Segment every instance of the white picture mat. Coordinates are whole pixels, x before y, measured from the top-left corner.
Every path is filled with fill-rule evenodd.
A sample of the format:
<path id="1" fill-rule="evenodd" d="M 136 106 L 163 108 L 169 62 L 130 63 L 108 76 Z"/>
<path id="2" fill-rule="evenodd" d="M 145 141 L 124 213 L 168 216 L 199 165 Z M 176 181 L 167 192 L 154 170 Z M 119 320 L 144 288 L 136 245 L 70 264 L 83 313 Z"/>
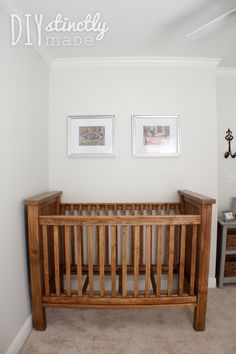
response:
<path id="1" fill-rule="evenodd" d="M 132 150 L 134 156 L 166 156 L 164 157 L 173 156 L 180 156 L 180 137 L 179 116 L 141 116 L 134 115 L 132 118 Z M 158 145 L 143 145 L 144 138 L 143 134 L 145 126 L 169 126 L 169 130 L 170 134 L 168 139 L 163 139 L 162 143 Z"/>
<path id="2" fill-rule="evenodd" d="M 115 120 L 115 116 L 111 115 L 112 116 L 68 116 L 68 156 L 107 156 L 115 156 L 115 133 L 114 128 Z M 94 127 L 96 126 L 101 126 L 105 127 L 105 145 L 89 146 L 79 145 L 79 127 Z"/>

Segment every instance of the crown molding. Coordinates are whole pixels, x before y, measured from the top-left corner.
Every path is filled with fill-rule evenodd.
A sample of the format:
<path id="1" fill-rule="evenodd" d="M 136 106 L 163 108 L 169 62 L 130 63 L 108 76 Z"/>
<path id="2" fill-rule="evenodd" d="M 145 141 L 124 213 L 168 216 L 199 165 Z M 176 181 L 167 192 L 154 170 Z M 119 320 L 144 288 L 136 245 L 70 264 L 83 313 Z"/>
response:
<path id="1" fill-rule="evenodd" d="M 0 0 L 0 4 L 6 12 L 6 13 L 10 15 L 14 13 L 18 14 L 19 16 L 23 17 L 24 12 L 21 11 L 16 5 L 13 0 Z M 35 35 L 32 32 L 31 39 L 33 46 L 37 52 L 44 61 L 50 68 L 52 61 L 52 59 L 51 58 L 43 47 L 38 46 L 37 43 Z M 24 22 L 23 23 L 23 29 L 25 32 L 26 28 Z"/>
<path id="2" fill-rule="evenodd" d="M 219 67 L 216 69 L 216 73 L 217 77 L 236 77 L 236 68 L 224 67 Z"/>
<path id="3" fill-rule="evenodd" d="M 109 66 L 148 66 L 171 67 L 199 67 L 216 68 L 219 63 L 220 63 L 221 59 L 215 58 L 208 58 L 168 57 L 93 57 L 81 57 L 79 58 L 56 58 L 51 64 L 51 68 L 57 68 L 80 67 L 86 67 Z"/>

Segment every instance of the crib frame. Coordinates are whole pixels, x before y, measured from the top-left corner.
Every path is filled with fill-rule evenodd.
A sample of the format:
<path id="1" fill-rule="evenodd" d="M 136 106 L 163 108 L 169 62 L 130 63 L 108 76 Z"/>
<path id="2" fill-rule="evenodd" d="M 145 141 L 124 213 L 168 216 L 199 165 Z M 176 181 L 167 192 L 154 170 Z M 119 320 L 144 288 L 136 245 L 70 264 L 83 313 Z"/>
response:
<path id="1" fill-rule="evenodd" d="M 205 330 L 207 300 L 212 209 L 215 200 L 193 192 L 183 190 L 178 191 L 180 202 L 169 203 L 61 203 L 62 192 L 50 192 L 38 195 L 26 200 L 28 226 L 27 230 L 33 324 L 35 330 L 45 330 L 46 326 L 45 307 L 72 307 L 102 309 L 138 309 L 176 307 L 174 308 L 190 307 L 194 309 L 193 328 L 198 331 Z M 99 280 L 99 289 L 95 289 L 95 279 Z M 106 289 L 106 277 L 110 285 L 110 290 Z M 141 277 L 145 288 L 140 290 Z M 77 284 L 73 290 L 72 280 Z M 128 277 L 132 277 L 132 282 L 128 282 Z M 163 277 L 167 279 L 163 286 Z M 132 289 L 127 288 L 132 283 Z"/>

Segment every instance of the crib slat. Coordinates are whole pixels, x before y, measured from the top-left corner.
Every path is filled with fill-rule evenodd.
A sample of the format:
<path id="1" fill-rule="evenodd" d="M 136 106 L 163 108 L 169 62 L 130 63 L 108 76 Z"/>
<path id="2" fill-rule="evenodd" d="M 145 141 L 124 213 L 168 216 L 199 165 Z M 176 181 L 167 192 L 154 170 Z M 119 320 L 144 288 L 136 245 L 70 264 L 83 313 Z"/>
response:
<path id="1" fill-rule="evenodd" d="M 117 244 L 116 249 L 116 262 L 118 262 L 118 227 L 116 227 L 116 246 Z M 116 203 L 114 206 L 114 216 L 117 216 L 118 214 L 118 208 Z"/>
<path id="2" fill-rule="evenodd" d="M 151 215 L 152 215 L 152 204 L 149 204 L 148 209 L 148 214 Z"/>
<path id="3" fill-rule="evenodd" d="M 88 205 L 87 208 L 87 215 L 89 215 L 90 217 L 91 213 L 91 209 L 92 211 L 91 205 Z"/>
<path id="4" fill-rule="evenodd" d="M 88 267 L 89 285 L 89 295 L 91 298 L 94 294 L 93 277 L 93 228 L 90 224 L 88 227 Z"/>
<path id="5" fill-rule="evenodd" d="M 164 248 L 165 252 L 165 256 L 164 263 L 168 263 L 169 257 L 169 250 L 170 234 L 170 229 L 169 225 L 165 225 L 164 228 L 165 232 L 164 230 L 164 233 L 165 236 L 163 240 L 165 243 Z M 164 207 L 165 213 L 166 216 L 166 211 Z"/>
<path id="6" fill-rule="evenodd" d="M 190 295 L 194 295 L 195 278 L 196 262 L 196 250 L 197 232 L 197 225 L 193 225 L 192 236 L 191 254 L 191 267 L 190 284 Z"/>
<path id="7" fill-rule="evenodd" d="M 43 225 L 42 227 L 42 231 L 43 249 L 43 259 L 44 277 L 44 283 L 45 295 L 48 296 L 49 294 L 49 270 L 48 251 L 48 239 L 47 230 L 47 226 Z"/>
<path id="8" fill-rule="evenodd" d="M 134 227 L 132 224 L 131 229 L 131 249 L 130 247 L 131 253 L 131 265 L 134 265 L 134 236 L 135 230 L 134 232 Z M 135 215 L 135 208 L 134 204 L 132 204 L 131 209 L 131 215 Z"/>
<path id="9" fill-rule="evenodd" d="M 184 275 L 185 261 L 185 257 L 186 239 L 186 225 L 182 225 L 181 230 L 180 250 L 180 256 L 179 275 L 179 296 L 183 296 L 184 284 Z"/>
<path id="10" fill-rule="evenodd" d="M 148 214 L 150 215 L 153 215 L 153 207 L 151 203 L 149 206 Z M 152 233 L 153 231 L 151 226 L 150 231 L 150 247 L 152 251 Z M 152 252 L 151 254 L 151 264 L 152 262 Z"/>
<path id="11" fill-rule="evenodd" d="M 65 254 L 66 272 L 66 292 L 69 297 L 71 294 L 71 271 L 70 266 L 71 268 L 70 257 L 70 226 L 65 226 Z"/>
<path id="12" fill-rule="evenodd" d="M 134 229 L 134 296 L 137 297 L 138 295 L 138 285 L 139 267 L 139 255 L 140 249 L 139 251 L 140 238 L 139 240 L 140 235 L 140 231 L 138 226 L 135 226 Z"/>
<path id="13" fill-rule="evenodd" d="M 145 296 L 148 297 L 149 297 L 150 293 L 150 277 L 151 259 L 151 227 L 149 224 L 146 228 L 146 263 L 145 280 Z"/>
<path id="14" fill-rule="evenodd" d="M 112 247 L 111 254 L 111 267 L 112 285 L 112 297 L 115 297 L 116 295 L 116 256 L 117 242 L 116 235 L 117 237 L 116 230 L 116 226 L 112 226 L 111 229 L 111 249 Z"/>
<path id="15" fill-rule="evenodd" d="M 105 264 L 108 265 L 109 265 L 109 227 L 107 226 L 105 226 Z M 105 215 L 108 216 L 109 214 L 109 210 L 108 205 L 105 205 Z"/>
<path id="16" fill-rule="evenodd" d="M 99 245 L 99 228 L 97 225 L 96 230 L 97 246 L 96 251 L 97 249 L 97 265 L 99 265 L 99 256 L 100 258 L 99 253 L 100 248 Z M 96 206 L 96 215 L 99 216 L 100 214 L 100 207 L 98 203 Z"/>
<path id="17" fill-rule="evenodd" d="M 175 226 L 171 225 L 170 228 L 169 241 L 168 266 L 168 296 L 172 296 L 173 288 L 173 273 L 174 255 L 174 240 L 175 230 Z"/>
<path id="18" fill-rule="evenodd" d="M 55 283 L 56 295 L 59 296 L 60 296 L 60 272 L 59 255 L 59 227 L 56 225 L 55 224 L 53 233 L 54 235 L 54 257 L 55 275 Z"/>
<path id="19" fill-rule="evenodd" d="M 122 295 L 124 298 L 127 294 L 127 226 L 122 226 Z"/>
<path id="20" fill-rule="evenodd" d="M 175 229 L 175 241 L 174 258 L 174 266 L 176 266 L 180 261 L 179 257 L 180 255 L 180 229 L 181 229 L 180 225 L 177 225 Z"/>
<path id="21" fill-rule="evenodd" d="M 168 216 L 170 213 L 170 206 L 171 205 L 167 204 L 167 208 L 166 213 Z"/>
<path id="22" fill-rule="evenodd" d="M 144 234 L 144 226 L 141 226 L 140 229 L 140 265 L 141 265 L 145 264 L 143 262 L 143 250 Z M 140 214 L 143 215 L 144 215 L 144 207 L 142 203 L 140 206 Z"/>
<path id="23" fill-rule="evenodd" d="M 156 296 L 159 297 L 161 296 L 161 286 L 162 268 L 162 244 L 163 226 L 161 225 L 158 226 L 157 245 L 157 272 L 156 291 Z"/>
<path id="24" fill-rule="evenodd" d="M 76 228 L 77 242 L 77 272 L 78 290 L 78 296 L 82 296 L 82 228 L 81 226 L 77 226 Z"/>
<path id="25" fill-rule="evenodd" d="M 81 255 L 82 259 L 81 260 L 83 266 L 84 263 L 84 253 L 83 249 L 84 251 L 83 240 L 83 227 L 81 227 Z M 78 215 L 82 216 L 83 212 L 83 208 L 82 204 L 80 204 L 78 210 Z"/>
<path id="26" fill-rule="evenodd" d="M 126 206 L 124 203 L 122 206 L 122 214 L 125 215 L 126 215 Z"/>
<path id="27" fill-rule="evenodd" d="M 100 296 L 103 297 L 104 297 L 104 226 L 98 226 L 99 240 L 99 263 L 100 281 Z"/>
<path id="28" fill-rule="evenodd" d="M 71 226 L 71 260 L 73 266 L 75 263 L 75 231 L 74 226 Z M 70 205 L 70 215 L 74 216 L 74 206 L 72 205 Z"/>
<path id="29" fill-rule="evenodd" d="M 65 205 L 64 204 L 60 204 L 60 215 L 65 215 Z"/>

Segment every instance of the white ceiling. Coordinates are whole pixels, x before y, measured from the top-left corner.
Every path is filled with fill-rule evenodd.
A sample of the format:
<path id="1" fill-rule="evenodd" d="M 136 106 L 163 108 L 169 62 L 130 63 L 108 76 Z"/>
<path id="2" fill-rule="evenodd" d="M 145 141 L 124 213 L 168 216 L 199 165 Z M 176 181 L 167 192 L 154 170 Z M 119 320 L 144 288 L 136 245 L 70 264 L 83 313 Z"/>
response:
<path id="1" fill-rule="evenodd" d="M 231 16 L 186 39 L 187 34 L 236 7 L 236 0 L 108 0 L 8 0 L 10 4 L 14 3 L 16 10 L 22 13 L 43 13 L 45 25 L 55 18 L 58 13 L 70 20 L 78 22 L 84 19 L 86 14 L 100 12 L 102 21 L 105 21 L 109 29 L 103 40 L 90 47 L 84 45 L 76 46 L 45 47 L 46 52 L 52 59 L 61 58 L 92 57 L 106 57 L 143 56 L 147 57 L 154 56 L 207 57 L 222 58 L 221 66 L 236 67 L 236 15 Z"/>

